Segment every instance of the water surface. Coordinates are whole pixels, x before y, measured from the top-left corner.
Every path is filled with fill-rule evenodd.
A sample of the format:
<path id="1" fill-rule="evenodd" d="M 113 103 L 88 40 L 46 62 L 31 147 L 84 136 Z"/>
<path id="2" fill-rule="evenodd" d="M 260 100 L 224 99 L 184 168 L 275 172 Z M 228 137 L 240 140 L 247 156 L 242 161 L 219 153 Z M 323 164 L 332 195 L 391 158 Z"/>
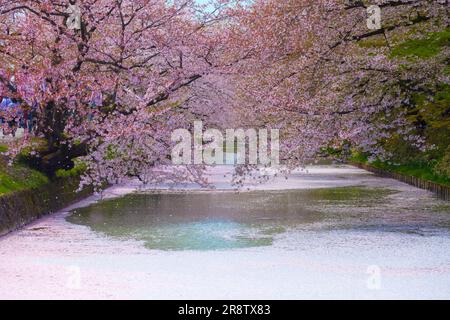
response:
<path id="1" fill-rule="evenodd" d="M 403 208 L 389 207 L 389 197 L 396 194 L 396 191 L 380 188 L 356 187 L 308 190 L 249 192 L 205 192 L 183 193 L 141 193 L 101 202 L 86 208 L 76 210 L 67 219 L 72 223 L 89 226 L 95 231 L 120 239 L 132 239 L 143 241 L 147 248 L 163 250 L 214 250 L 271 246 L 295 232 L 307 231 L 324 232 L 335 230 L 412 233 L 425 235 L 448 232 L 450 224 L 450 215 L 445 215 L 446 208 Z"/>
<path id="2" fill-rule="evenodd" d="M 121 198 L 116 197 L 137 190 L 139 183 L 129 182 L 105 190 L 104 197 L 115 197 L 113 201 L 94 196 L 56 214 L 47 216 L 15 233 L 0 239 L 0 298 L 35 299 L 248 299 L 450 299 L 450 203 L 436 199 L 431 193 L 390 179 L 381 178 L 349 166 L 319 166 L 290 174 L 289 179 L 278 177 L 263 185 L 249 185 L 255 191 L 236 194 L 224 177 L 224 168 L 210 173 L 217 189 L 228 189 L 228 192 L 201 192 L 193 184 L 184 188 L 188 193 L 167 192 L 131 194 Z M 81 276 L 80 287 L 73 288 L 70 280 L 74 271 Z M 163 190 L 167 186 L 155 186 Z"/>

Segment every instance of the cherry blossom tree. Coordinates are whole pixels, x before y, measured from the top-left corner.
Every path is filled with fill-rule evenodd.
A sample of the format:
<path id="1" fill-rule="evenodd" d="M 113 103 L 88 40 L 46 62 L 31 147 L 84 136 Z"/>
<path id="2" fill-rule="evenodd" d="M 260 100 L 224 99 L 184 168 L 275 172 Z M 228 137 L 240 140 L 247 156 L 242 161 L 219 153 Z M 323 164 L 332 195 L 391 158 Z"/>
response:
<path id="1" fill-rule="evenodd" d="M 425 94 L 425 100 L 432 102 L 435 91 L 448 83 L 447 2 L 439 0 L 316 0 L 259 0 L 247 1 L 217 0 L 201 6 L 193 0 L 92 0 L 80 1 L 70 0 L 18 1 L 0 0 L 0 95 L 16 99 L 21 105 L 16 115 L 4 112 L 0 115 L 10 122 L 31 107 L 38 121 L 34 133 L 14 142 L 9 150 L 12 156 L 36 142 L 33 136 L 44 137 L 48 147 L 38 153 L 38 162 L 44 169 L 71 168 L 73 158 L 81 156 L 87 167 L 84 183 L 100 185 L 103 181 L 113 182 L 123 177 L 135 176 L 146 182 L 158 181 L 164 178 L 202 181 L 202 168 L 191 167 L 164 170 L 170 162 L 171 131 L 181 127 L 188 128 L 199 118 L 215 126 L 270 127 L 281 130 L 282 156 L 285 164 L 297 165 L 317 156 L 324 148 L 350 146 L 379 157 L 390 157 L 385 141 L 397 137 L 421 151 L 435 147 L 429 137 L 420 130 L 420 118 L 427 112 L 417 111 L 417 93 Z M 427 55 L 413 48 L 420 41 L 430 44 Z M 411 122 L 411 112 L 417 115 Z"/>
<path id="2" fill-rule="evenodd" d="M 238 50 L 251 50 L 249 57 L 241 62 L 235 72 L 242 81 L 241 93 L 245 98 L 242 105 L 243 119 L 253 122 L 257 121 L 263 126 L 271 125 L 282 129 L 284 160 L 296 165 L 314 157 L 326 147 L 339 147 L 343 144 L 351 145 L 378 157 L 390 157 L 382 142 L 394 136 L 401 136 L 405 143 L 413 144 L 418 152 L 433 147 L 408 119 L 411 108 L 411 98 L 415 93 L 443 83 L 448 84 L 448 42 L 436 36 L 447 28 L 448 5 L 446 1 L 415 0 L 352 1 L 326 0 L 313 1 L 291 0 L 284 1 L 256 0 L 250 8 L 237 9 L 236 22 L 231 38 L 240 45 L 232 46 Z M 434 36 L 441 47 L 426 59 L 415 59 L 414 55 L 401 57 L 397 53 L 406 40 L 427 39 Z M 373 13 L 368 8 L 374 4 L 379 6 L 381 26 L 374 29 L 369 19 Z"/>
<path id="3" fill-rule="evenodd" d="M 18 1 L 0 0 L 0 7 L 0 84 L 1 95 L 17 99 L 21 104 L 34 107 L 38 123 L 35 135 L 44 137 L 48 144 L 47 150 L 38 154 L 50 170 L 72 166 L 73 157 L 83 156 L 89 168 L 86 182 L 90 183 L 113 180 L 125 176 L 159 176 L 151 173 L 154 167 L 170 162 L 170 132 L 175 128 L 188 125 L 189 117 L 215 113 L 207 108 L 193 107 L 202 87 L 210 83 L 208 80 L 220 65 L 226 45 L 218 34 L 221 29 L 214 27 L 225 18 L 224 9 L 229 1 L 210 4 L 207 11 L 192 0 L 179 0 L 168 2 L 164 0 L 99 0 L 77 1 L 51 0 L 41 1 Z M 14 153 L 33 142 L 32 137 L 27 137 L 9 149 Z M 213 91 L 209 90 L 209 96 L 214 97 Z M 81 16 L 73 17 L 78 11 Z"/>

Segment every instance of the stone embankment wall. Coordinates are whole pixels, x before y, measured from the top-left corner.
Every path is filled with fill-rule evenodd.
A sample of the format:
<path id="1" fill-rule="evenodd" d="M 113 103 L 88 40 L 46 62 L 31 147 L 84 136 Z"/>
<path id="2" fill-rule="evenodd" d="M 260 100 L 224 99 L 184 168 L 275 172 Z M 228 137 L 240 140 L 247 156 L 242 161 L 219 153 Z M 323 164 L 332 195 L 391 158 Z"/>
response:
<path id="1" fill-rule="evenodd" d="M 0 196 L 0 236 L 4 235 L 10 232 L 18 229 L 45 215 L 55 212 L 91 194 L 93 190 L 87 189 L 80 192 L 76 192 L 79 185 L 79 179 L 72 176 L 72 178 L 62 178 L 35 189 L 26 190 Z"/>

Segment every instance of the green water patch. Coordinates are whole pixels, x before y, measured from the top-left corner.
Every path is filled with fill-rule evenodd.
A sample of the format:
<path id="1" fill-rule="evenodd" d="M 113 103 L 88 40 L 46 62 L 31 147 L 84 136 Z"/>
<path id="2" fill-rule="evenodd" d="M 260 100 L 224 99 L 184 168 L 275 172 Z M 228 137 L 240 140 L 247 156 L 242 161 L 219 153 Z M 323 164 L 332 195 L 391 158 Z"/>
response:
<path id="1" fill-rule="evenodd" d="M 85 208 L 74 210 L 67 220 L 72 223 L 88 226 L 93 230 L 118 239 L 143 241 L 147 248 L 162 250 L 222 250 L 240 248 L 271 246 L 277 237 L 298 226 L 319 223 L 333 217 L 330 213 L 318 210 L 324 201 L 328 204 L 345 204 L 352 206 L 360 202 L 375 204 L 392 191 L 359 187 L 311 190 L 279 191 L 265 191 L 236 193 L 232 192 L 166 193 L 153 194 L 149 193 L 138 193 L 111 200 L 102 201 Z"/>
<path id="2" fill-rule="evenodd" d="M 432 206 L 431 209 L 432 211 L 440 213 L 440 212 L 444 212 L 450 215 L 450 203 L 446 202 L 447 203 L 440 203 Z"/>
<path id="3" fill-rule="evenodd" d="M 381 188 L 373 188 L 361 187 L 355 186 L 357 187 L 344 187 L 340 188 L 320 189 L 312 190 L 308 191 L 312 198 L 316 200 L 325 201 L 335 201 L 350 202 L 361 201 L 372 204 L 378 200 L 383 199 L 389 195 L 396 193 L 397 191 L 389 189 Z"/>

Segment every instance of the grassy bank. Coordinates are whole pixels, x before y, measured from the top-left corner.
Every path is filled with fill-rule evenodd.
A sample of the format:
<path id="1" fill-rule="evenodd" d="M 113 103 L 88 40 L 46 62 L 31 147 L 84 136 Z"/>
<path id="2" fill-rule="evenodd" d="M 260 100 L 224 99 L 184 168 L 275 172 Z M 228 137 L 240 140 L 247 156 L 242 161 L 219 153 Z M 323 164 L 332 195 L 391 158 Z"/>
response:
<path id="1" fill-rule="evenodd" d="M 7 165 L 6 161 L 0 160 L 0 196 L 6 194 L 13 192 L 18 191 L 37 188 L 49 182 L 49 179 L 43 174 L 35 170 L 31 169 L 26 166 L 18 164 L 11 166 Z"/>
<path id="2" fill-rule="evenodd" d="M 450 177 L 439 175 L 437 174 L 432 166 L 425 162 L 409 162 L 402 164 L 396 164 L 384 162 L 378 160 L 373 162 L 369 162 L 366 156 L 358 154 L 352 156 L 351 161 L 355 163 L 369 165 L 375 168 L 383 170 L 390 172 L 402 174 L 407 176 L 411 176 L 436 183 L 446 186 L 450 186 Z"/>
<path id="3" fill-rule="evenodd" d="M 37 188 L 49 182 L 48 177 L 42 173 L 38 171 L 34 170 L 23 164 L 18 163 L 13 165 L 8 165 L 7 160 L 0 155 L 0 196 L 6 194 L 18 191 Z M 6 151 L 6 146 L 0 145 L 0 152 Z"/>

